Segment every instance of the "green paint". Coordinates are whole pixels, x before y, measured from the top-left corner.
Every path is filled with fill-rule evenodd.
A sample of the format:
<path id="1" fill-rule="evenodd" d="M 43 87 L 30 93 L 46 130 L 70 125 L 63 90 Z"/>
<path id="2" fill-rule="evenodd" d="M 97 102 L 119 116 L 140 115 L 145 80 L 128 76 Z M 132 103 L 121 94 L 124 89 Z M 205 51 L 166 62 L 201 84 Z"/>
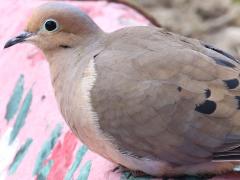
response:
<path id="1" fill-rule="evenodd" d="M 48 162 L 43 168 L 42 167 L 37 176 L 37 180 L 46 180 L 49 173 L 52 167 L 54 162 L 52 161 L 54 160 L 52 160 L 48 161 Z"/>
<path id="2" fill-rule="evenodd" d="M 29 111 L 30 106 L 32 101 L 32 90 L 29 90 L 29 91 L 26 96 L 21 107 L 16 119 L 15 123 L 11 132 L 10 137 L 9 144 L 10 144 L 14 141 L 21 129 L 24 125 L 25 124 L 25 120 Z"/>
<path id="3" fill-rule="evenodd" d="M 5 115 L 5 119 L 9 122 L 14 116 L 17 111 L 23 94 L 24 86 L 24 76 L 22 75 L 21 74 L 17 82 L 13 91 L 13 93 L 7 105 L 7 110 Z"/>
<path id="4" fill-rule="evenodd" d="M 139 177 L 129 176 L 130 174 L 130 172 L 124 172 L 124 174 L 123 172 L 120 180 L 149 180 L 152 178 L 148 176 L 144 177 L 146 176 L 143 177 Z"/>
<path id="5" fill-rule="evenodd" d="M 91 169 L 91 164 L 92 166 L 91 161 L 87 161 L 86 163 L 80 171 L 80 175 L 78 176 L 77 180 L 87 180 Z"/>
<path id="6" fill-rule="evenodd" d="M 20 147 L 20 148 L 17 152 L 12 162 L 9 167 L 8 171 L 10 175 L 14 174 L 16 171 L 21 162 L 25 156 L 33 140 L 30 138 L 28 138 L 25 143 L 25 144 Z"/>
<path id="7" fill-rule="evenodd" d="M 82 146 L 81 147 L 77 152 L 76 157 L 76 158 L 70 169 L 67 173 L 64 179 L 65 180 L 71 180 L 74 173 L 77 169 L 83 158 L 83 157 L 87 151 L 88 150 L 86 146 L 84 145 Z"/>
<path id="8" fill-rule="evenodd" d="M 51 152 L 51 151 L 56 143 L 57 140 L 61 134 L 62 126 L 59 124 L 57 124 L 55 128 L 51 134 L 50 138 L 45 142 L 41 150 L 38 154 L 37 159 L 35 163 L 35 166 L 33 171 L 33 175 L 39 174 L 42 168 L 43 164 L 45 160 Z"/>

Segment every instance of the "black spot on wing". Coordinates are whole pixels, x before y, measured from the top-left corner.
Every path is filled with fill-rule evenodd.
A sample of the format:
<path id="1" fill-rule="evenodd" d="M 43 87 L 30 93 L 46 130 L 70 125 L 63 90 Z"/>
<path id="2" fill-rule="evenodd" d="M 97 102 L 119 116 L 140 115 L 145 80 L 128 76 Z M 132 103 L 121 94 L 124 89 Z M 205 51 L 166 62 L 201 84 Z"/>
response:
<path id="1" fill-rule="evenodd" d="M 213 160 L 218 161 L 228 161 L 239 160 L 240 158 L 240 153 L 239 151 L 237 152 L 228 152 L 214 153 L 213 156 Z"/>
<path id="2" fill-rule="evenodd" d="M 239 63 L 233 56 L 228 53 L 224 52 L 224 51 L 214 47 L 212 45 L 204 44 L 203 44 L 206 48 L 210 49 L 221 54 L 234 61 L 238 63 Z"/>
<path id="3" fill-rule="evenodd" d="M 180 87 L 177 87 L 177 89 L 180 93 L 182 91 L 182 87 L 178 86 Z"/>
<path id="4" fill-rule="evenodd" d="M 240 109 L 240 96 L 235 96 L 235 98 L 238 102 L 238 109 Z"/>
<path id="5" fill-rule="evenodd" d="M 222 59 L 217 58 L 213 58 L 213 59 L 216 63 L 217 64 L 221 65 L 226 67 L 235 68 L 236 66 L 230 62 Z"/>
<path id="6" fill-rule="evenodd" d="M 96 54 L 92 57 L 95 59 L 100 53 L 100 52 Z"/>
<path id="7" fill-rule="evenodd" d="M 205 97 L 208 98 L 211 96 L 211 92 L 210 89 L 206 89 L 205 92 Z"/>
<path id="8" fill-rule="evenodd" d="M 223 80 L 225 84 L 226 84 L 229 89 L 234 89 L 238 87 L 239 85 L 239 80 L 237 79 L 232 79 L 228 80 Z"/>
<path id="9" fill-rule="evenodd" d="M 202 103 L 203 104 L 196 105 L 195 111 L 205 114 L 211 114 L 216 110 L 217 104 L 213 101 L 207 100 Z"/>

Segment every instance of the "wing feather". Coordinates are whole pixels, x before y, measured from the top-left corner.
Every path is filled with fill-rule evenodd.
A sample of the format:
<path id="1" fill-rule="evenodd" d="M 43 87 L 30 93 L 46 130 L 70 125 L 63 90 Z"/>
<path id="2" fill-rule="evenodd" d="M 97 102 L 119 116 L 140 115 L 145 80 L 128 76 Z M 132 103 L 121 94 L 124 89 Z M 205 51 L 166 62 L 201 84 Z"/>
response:
<path id="1" fill-rule="evenodd" d="M 139 158 L 162 159 L 177 164 L 185 164 L 201 162 L 220 159 L 232 160 L 234 158 L 238 159 L 240 155 L 238 150 L 240 143 L 240 136 L 233 141 L 226 137 L 235 134 L 240 134 L 240 130 L 235 132 L 233 129 L 240 126 L 240 122 L 236 119 L 239 115 L 239 96 L 240 94 L 238 84 L 231 85 L 226 83 L 233 79 L 239 80 L 239 65 L 238 61 L 226 53 L 218 49 L 202 43 L 196 40 L 186 38 L 172 34 L 166 33 L 158 29 L 150 28 L 145 27 L 137 31 L 132 31 L 132 28 L 116 32 L 111 35 L 107 46 L 96 58 L 96 67 L 98 74 L 98 78 L 95 86 L 92 92 L 93 103 L 94 107 L 100 118 L 99 123 L 100 127 L 108 136 L 112 138 L 122 152 Z M 122 37 L 117 41 L 115 36 Z M 102 96 L 98 97 L 100 91 Z M 116 39 L 111 41 L 111 37 Z"/>

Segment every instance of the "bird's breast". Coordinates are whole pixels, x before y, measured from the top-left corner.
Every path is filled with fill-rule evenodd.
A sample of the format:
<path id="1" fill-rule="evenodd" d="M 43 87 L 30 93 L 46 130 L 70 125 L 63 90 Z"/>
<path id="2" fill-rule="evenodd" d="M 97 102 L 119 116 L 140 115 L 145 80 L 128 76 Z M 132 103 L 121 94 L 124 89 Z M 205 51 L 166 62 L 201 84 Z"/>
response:
<path id="1" fill-rule="evenodd" d="M 56 97 L 59 104 L 63 116 L 65 120 L 71 129 L 78 138 L 92 150 L 97 153 L 110 160 L 117 162 L 119 161 L 121 154 L 118 152 L 116 146 L 112 144 L 110 139 L 102 132 L 99 126 L 99 121 L 98 114 L 94 110 L 92 106 L 91 95 L 91 90 L 95 84 L 97 77 L 97 71 L 96 73 L 94 58 L 91 59 L 91 60 L 81 64 L 78 66 L 80 67 L 75 77 L 71 74 L 73 79 L 67 79 L 61 78 L 61 80 L 56 80 L 54 85 Z M 58 90 L 56 91 L 56 86 L 58 86 Z M 71 73 L 75 73 L 72 70 Z"/>
<path id="2" fill-rule="evenodd" d="M 60 107 L 60 109 L 65 120 L 71 129 L 77 137 L 93 151 L 99 154 L 109 160 L 122 165 L 131 169 L 142 169 L 140 166 L 141 163 L 135 163 L 136 159 L 127 156 L 121 153 L 116 146 L 113 139 L 105 134 L 100 128 L 99 121 L 99 116 L 94 110 L 92 105 L 91 92 L 92 89 L 96 84 L 98 73 L 96 72 L 94 59 L 93 58 L 85 64 L 81 64 L 75 78 L 72 74 L 75 72 L 71 71 L 62 71 L 62 73 L 57 73 L 52 77 L 52 81 L 55 91 L 56 98 Z M 70 73 L 68 75 L 63 73 Z M 67 79 L 63 77 L 69 77 Z M 73 79 L 69 79 L 70 76 Z M 102 94 L 98 94 L 99 96 Z"/>

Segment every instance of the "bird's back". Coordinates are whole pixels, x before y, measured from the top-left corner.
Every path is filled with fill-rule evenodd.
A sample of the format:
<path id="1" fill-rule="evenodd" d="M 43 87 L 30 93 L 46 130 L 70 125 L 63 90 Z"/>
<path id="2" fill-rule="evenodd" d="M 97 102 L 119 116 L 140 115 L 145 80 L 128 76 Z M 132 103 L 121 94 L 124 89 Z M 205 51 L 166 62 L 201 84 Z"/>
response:
<path id="1" fill-rule="evenodd" d="M 229 150 L 239 145 L 240 140 L 239 121 L 240 114 L 238 104 L 239 96 L 239 64 L 233 57 L 217 49 L 196 40 L 190 39 L 172 34 L 157 28 L 141 27 L 135 27 L 118 31 L 109 35 L 102 51 L 95 56 L 96 81 L 91 93 L 92 105 L 98 116 L 100 128 L 118 147 L 121 152 L 139 158 L 159 159 L 176 164 L 187 164 L 205 162 L 218 157 L 218 151 Z"/>

